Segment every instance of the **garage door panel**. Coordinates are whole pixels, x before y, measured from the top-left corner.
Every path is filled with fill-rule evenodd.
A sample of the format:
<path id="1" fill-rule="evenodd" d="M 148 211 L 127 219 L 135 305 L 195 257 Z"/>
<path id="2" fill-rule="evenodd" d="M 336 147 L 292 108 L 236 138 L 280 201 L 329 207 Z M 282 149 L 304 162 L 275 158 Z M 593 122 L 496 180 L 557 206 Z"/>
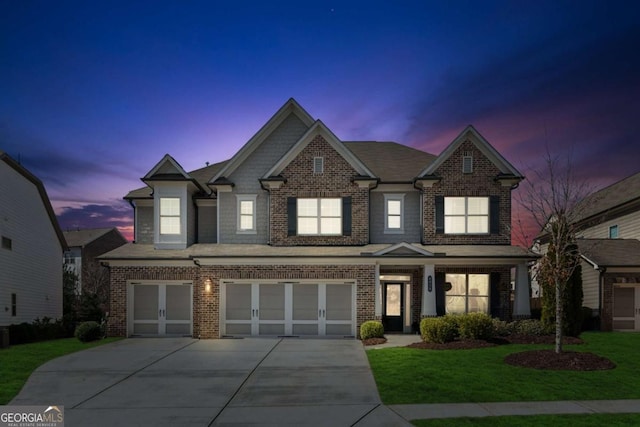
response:
<path id="1" fill-rule="evenodd" d="M 191 317 L 191 289 L 189 286 L 177 285 L 166 285 L 166 319 L 169 321 L 173 320 L 186 321 L 190 321 Z"/>
<path id="2" fill-rule="evenodd" d="M 313 323 L 315 324 L 293 324 L 293 334 L 296 335 L 318 335 L 319 332 L 318 327 L 318 322 Z"/>
<path id="3" fill-rule="evenodd" d="M 284 335 L 285 333 L 285 325 L 283 324 L 267 324 L 261 323 L 259 326 L 259 334 L 262 335 Z"/>
<path id="4" fill-rule="evenodd" d="M 348 336 L 352 335 L 352 324 L 326 324 L 326 335 L 331 335 Z"/>
<path id="5" fill-rule="evenodd" d="M 129 333 L 133 335 L 192 335 L 192 286 L 188 284 L 160 284 L 146 283 L 144 284 L 132 284 L 129 290 L 131 317 L 129 323 Z"/>
<path id="6" fill-rule="evenodd" d="M 326 287 L 326 318 L 328 321 L 333 320 L 337 320 L 352 321 L 352 287 L 347 285 L 336 285 L 328 284 Z"/>
<path id="7" fill-rule="evenodd" d="M 156 322 L 154 323 L 135 323 L 133 326 L 133 335 L 155 335 L 159 333 L 158 327 L 158 323 Z"/>
<path id="8" fill-rule="evenodd" d="M 251 324 L 241 324 L 227 323 L 226 326 L 226 334 L 233 335 L 251 335 L 252 331 L 251 328 Z"/>
<path id="9" fill-rule="evenodd" d="M 285 320 L 285 287 L 281 284 L 261 284 L 259 288 L 259 316 L 260 320 Z"/>
<path id="10" fill-rule="evenodd" d="M 252 312 L 252 284 L 234 284 L 226 286 L 226 320 L 251 320 Z M 230 332 L 234 334 L 238 332 Z"/>
<path id="11" fill-rule="evenodd" d="M 166 334 L 171 335 L 190 335 L 190 323 L 182 323 L 178 324 L 174 323 L 175 324 L 167 324 L 166 327 Z"/>
<path id="12" fill-rule="evenodd" d="M 292 309 L 293 320 L 318 320 L 318 306 L 319 302 L 318 291 L 318 284 L 297 284 L 292 287 L 293 299 L 293 311 Z"/>
<path id="13" fill-rule="evenodd" d="M 134 288 L 133 296 L 134 300 L 134 320 L 158 320 L 159 310 L 159 286 L 137 285 Z"/>

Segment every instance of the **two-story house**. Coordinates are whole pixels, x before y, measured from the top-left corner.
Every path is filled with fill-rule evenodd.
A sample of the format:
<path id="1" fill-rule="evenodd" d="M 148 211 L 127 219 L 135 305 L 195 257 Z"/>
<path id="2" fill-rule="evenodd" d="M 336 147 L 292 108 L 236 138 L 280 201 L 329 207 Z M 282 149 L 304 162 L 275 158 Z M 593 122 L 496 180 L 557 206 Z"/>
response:
<path id="1" fill-rule="evenodd" d="M 6 153 L 0 152 L 0 326 L 6 326 L 25 322 L 29 323 L 38 318 L 48 317 L 52 319 L 62 318 L 62 296 L 63 276 L 61 259 L 67 246 L 42 181 Z"/>
<path id="2" fill-rule="evenodd" d="M 184 334 L 205 338 L 260 335 L 297 335 L 356 336 L 362 321 L 382 319 L 387 332 L 412 332 L 422 317 L 476 311 L 503 318 L 530 316 L 527 262 L 534 258 L 527 250 L 511 245 L 511 192 L 524 177 L 470 125 L 438 156 L 391 142 L 342 142 L 322 121 L 314 119 L 292 98 L 230 159 L 187 173 L 173 157 L 166 155 L 142 179 L 146 186 L 132 191 L 125 197 L 135 209 L 135 241 L 102 256 L 111 269 L 111 313 L 108 333 L 119 336 Z M 511 302 L 510 269 L 516 268 L 515 302 Z"/>
<path id="3" fill-rule="evenodd" d="M 581 203 L 580 218 L 576 224 L 578 246 L 582 257 L 583 305 L 592 308 L 600 317 L 602 330 L 640 330 L 640 173 L 637 173 L 598 191 L 590 195 Z"/>

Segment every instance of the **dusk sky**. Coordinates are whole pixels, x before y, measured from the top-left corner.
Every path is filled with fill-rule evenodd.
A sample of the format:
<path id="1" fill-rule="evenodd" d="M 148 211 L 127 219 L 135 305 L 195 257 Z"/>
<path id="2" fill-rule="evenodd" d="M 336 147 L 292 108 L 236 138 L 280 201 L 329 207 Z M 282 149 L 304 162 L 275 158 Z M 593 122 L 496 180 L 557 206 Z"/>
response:
<path id="1" fill-rule="evenodd" d="M 342 140 L 397 141 L 438 155 L 467 124 L 472 124 L 522 173 L 540 165 L 545 144 L 558 154 L 572 146 L 575 169 L 598 188 L 640 171 L 640 36 L 640 1 L 437 1 L 294 2 L 286 1 L 92 2 L 7 0 L 0 2 L 0 149 L 17 159 L 44 182 L 63 229 L 117 226 L 131 239 L 133 209 L 121 198 L 130 190 L 143 186 L 140 179 L 168 152 L 188 171 L 229 158 L 292 96 L 315 118 L 320 119 Z"/>

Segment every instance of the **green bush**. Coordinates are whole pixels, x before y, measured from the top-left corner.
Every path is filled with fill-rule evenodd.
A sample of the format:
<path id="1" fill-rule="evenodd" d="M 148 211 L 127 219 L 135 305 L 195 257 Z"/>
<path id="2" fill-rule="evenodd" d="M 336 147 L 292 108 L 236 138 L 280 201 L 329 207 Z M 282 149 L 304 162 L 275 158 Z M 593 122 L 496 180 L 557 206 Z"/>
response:
<path id="1" fill-rule="evenodd" d="M 52 321 L 52 319 L 44 316 L 42 319 L 38 318 L 31 323 L 12 324 L 8 326 L 10 343 L 12 345 L 36 342 L 42 341 L 70 337 L 67 331 L 63 320 L 58 320 Z"/>
<path id="2" fill-rule="evenodd" d="M 453 341 L 458 335 L 458 328 L 457 321 L 454 316 L 446 315 L 448 316 L 441 317 L 423 318 L 420 323 L 420 329 L 422 340 L 426 342 L 441 343 L 445 343 Z"/>
<path id="3" fill-rule="evenodd" d="M 514 333 L 515 326 L 515 322 L 508 322 L 501 320 L 497 318 L 492 319 L 495 336 L 504 337 Z"/>
<path id="4" fill-rule="evenodd" d="M 75 337 L 82 342 L 88 342 L 98 340 L 102 338 L 102 330 L 100 324 L 94 321 L 88 321 L 82 323 L 76 328 L 75 333 Z"/>
<path id="5" fill-rule="evenodd" d="M 371 338 L 384 338 L 384 327 L 380 321 L 365 321 L 360 328 L 360 338 L 363 340 Z"/>
<path id="6" fill-rule="evenodd" d="M 514 332 L 518 334 L 535 336 L 548 335 L 551 331 L 544 325 L 542 321 L 534 319 L 525 319 L 514 322 L 515 325 Z"/>
<path id="7" fill-rule="evenodd" d="M 475 312 L 458 316 L 457 320 L 460 337 L 464 339 L 483 340 L 489 340 L 495 336 L 495 330 L 493 320 L 488 314 Z"/>

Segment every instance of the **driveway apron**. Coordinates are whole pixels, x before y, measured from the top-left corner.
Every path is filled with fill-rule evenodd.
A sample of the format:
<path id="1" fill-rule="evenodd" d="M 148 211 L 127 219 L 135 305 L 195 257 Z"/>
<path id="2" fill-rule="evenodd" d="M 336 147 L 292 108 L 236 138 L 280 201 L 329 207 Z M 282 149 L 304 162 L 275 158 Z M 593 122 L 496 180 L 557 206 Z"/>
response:
<path id="1" fill-rule="evenodd" d="M 141 338 L 124 340 L 56 359 L 45 364 L 34 372 L 11 405 L 64 405 L 67 426 L 158 425 L 186 426 L 261 425 L 297 425 L 340 426 L 389 424 L 384 420 L 387 409 L 381 406 L 378 392 L 361 343 L 357 340 L 276 338 L 201 340 L 186 338 Z"/>

